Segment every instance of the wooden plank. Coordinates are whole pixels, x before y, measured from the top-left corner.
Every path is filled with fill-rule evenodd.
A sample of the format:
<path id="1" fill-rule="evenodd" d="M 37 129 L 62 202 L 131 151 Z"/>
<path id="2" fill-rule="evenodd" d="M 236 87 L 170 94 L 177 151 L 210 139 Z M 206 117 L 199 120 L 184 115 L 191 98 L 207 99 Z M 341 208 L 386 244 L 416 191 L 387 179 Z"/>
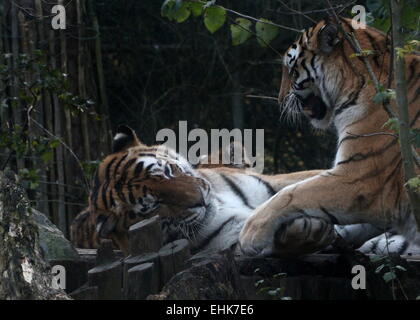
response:
<path id="1" fill-rule="evenodd" d="M 108 239 L 101 239 L 100 247 L 98 248 L 96 258 L 96 266 L 113 262 L 117 259 L 115 254 L 114 253 L 112 240 Z"/>
<path id="2" fill-rule="evenodd" d="M 166 284 L 175 274 L 183 270 L 188 267 L 187 260 L 191 257 L 190 250 L 190 246 L 188 240 L 184 239 L 180 239 L 170 243 L 161 248 L 159 252 L 160 270 L 160 277 L 162 286 Z"/>
<path id="3" fill-rule="evenodd" d="M 93 287 L 83 286 L 81 287 L 70 294 L 71 297 L 76 300 L 97 300 L 98 298 L 98 287 Z"/>
<path id="4" fill-rule="evenodd" d="M 103 300 L 117 300 L 121 299 L 122 275 L 122 263 L 118 261 L 117 262 L 101 265 L 89 270 L 88 273 L 88 286 L 98 286 L 98 299 Z"/>
<path id="5" fill-rule="evenodd" d="M 128 294 L 129 281 L 128 278 L 128 271 L 134 267 L 139 265 L 142 264 L 149 263 L 153 263 L 154 265 L 155 272 L 159 275 L 159 255 L 156 253 L 149 253 L 145 254 L 133 257 L 130 256 L 123 260 L 123 287 L 124 297 L 126 298 Z M 161 288 L 159 283 L 159 285 L 159 291 Z"/>
<path id="6" fill-rule="evenodd" d="M 160 219 L 158 215 L 153 217 L 139 222 L 133 225 L 129 229 L 129 252 L 131 256 L 138 256 L 138 255 L 150 252 L 157 252 L 162 246 L 162 239 L 163 239 L 161 230 Z"/>
<path id="7" fill-rule="evenodd" d="M 138 300 L 145 299 L 149 295 L 158 293 L 159 287 L 159 274 L 156 268 L 154 263 L 149 262 L 149 263 L 140 264 L 128 270 L 127 274 L 128 276 L 128 286 L 125 298 L 129 300 Z"/>

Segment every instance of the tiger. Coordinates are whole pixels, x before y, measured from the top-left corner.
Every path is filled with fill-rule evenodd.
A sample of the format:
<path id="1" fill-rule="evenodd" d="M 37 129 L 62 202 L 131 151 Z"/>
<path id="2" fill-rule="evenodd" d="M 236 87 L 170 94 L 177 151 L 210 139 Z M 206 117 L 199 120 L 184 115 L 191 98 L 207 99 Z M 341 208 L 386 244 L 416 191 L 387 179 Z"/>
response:
<path id="1" fill-rule="evenodd" d="M 70 225 L 70 239 L 73 245 L 78 248 L 89 249 L 96 249 L 100 247 L 101 241 L 96 231 L 96 225 L 94 221 L 92 221 L 92 216 L 91 212 L 88 206 L 79 212 L 73 220 Z"/>
<path id="2" fill-rule="evenodd" d="M 404 176 L 398 136 L 385 124 L 389 117 L 383 106 L 374 102 L 376 91 L 362 57 L 356 54 L 342 32 L 353 34 L 364 51 L 372 53 L 365 57 L 380 84 L 386 89 L 392 64 L 390 38 L 380 31 L 367 25 L 362 28 L 354 29 L 350 19 L 338 17 L 324 19 L 302 32 L 298 39 L 287 49 L 283 57 L 282 75 L 278 99 L 282 110 L 292 118 L 306 119 L 315 130 L 334 128 L 337 134 L 337 147 L 333 167 L 326 170 L 307 172 L 310 177 L 285 187 L 264 203 L 257 207 L 245 223 L 239 235 L 239 244 L 243 253 L 249 256 L 264 256 L 273 254 L 295 256 L 314 252 L 336 241 L 331 232 L 335 225 L 347 226 L 366 223 L 381 230 L 394 229 L 416 248 L 420 243 L 420 238 L 404 184 Z M 419 128 L 420 104 L 420 55 L 415 52 L 404 55 L 407 90 L 409 124 L 410 128 Z M 396 112 L 395 100 L 390 100 L 390 108 Z M 415 173 L 419 175 L 419 166 L 415 163 Z M 395 81 L 391 81 L 391 88 L 395 87 Z"/>
<path id="3" fill-rule="evenodd" d="M 270 198 L 285 186 L 313 175 L 312 171 L 295 173 L 272 175 L 260 174 L 244 166 L 239 168 L 232 166 L 214 166 L 202 165 L 195 168 L 183 157 L 165 145 L 149 145 L 143 144 L 132 129 L 123 125 L 118 127 L 113 142 L 113 152 L 100 162 L 89 197 L 89 206 L 74 221 L 71 227 L 72 240 L 76 244 L 97 246 L 101 239 L 110 238 L 115 246 L 128 256 L 128 231 L 130 226 L 138 222 L 156 215 L 160 215 L 165 243 L 181 237 L 189 238 L 193 252 L 203 251 L 215 251 L 227 249 L 237 243 L 239 233 L 248 215 L 259 205 Z M 88 234 L 92 235 L 91 239 L 85 239 Z"/>
<path id="4" fill-rule="evenodd" d="M 244 156 L 242 163 L 235 163 L 233 155 L 237 152 L 247 153 L 240 144 L 232 143 L 224 151 L 220 150 L 204 159 L 194 168 L 185 159 L 175 152 L 163 146 L 147 146 L 141 143 L 132 129 L 120 125 L 114 139 L 114 152 L 103 160 L 99 167 L 95 185 L 91 194 L 91 205 L 78 214 L 71 224 L 71 240 L 77 248 L 99 248 L 102 237 L 113 240 L 114 247 L 128 253 L 126 237 L 130 226 L 157 213 L 162 216 L 162 229 L 164 237 L 164 243 L 185 237 L 189 239 L 194 253 L 205 254 L 230 248 L 241 254 L 237 244 L 241 228 L 255 207 L 267 200 L 284 187 L 314 173 L 311 172 L 273 175 L 259 174 L 253 171 L 249 160 Z M 382 252 L 386 249 L 382 230 L 368 225 L 356 225 L 354 226 L 336 226 L 334 231 L 344 241 L 355 248 L 362 247 L 364 253 Z M 401 238 L 391 248 L 391 252 L 404 253 L 403 249 L 411 252 L 413 248 L 404 245 Z M 194 189 L 195 184 L 202 193 L 197 199 L 190 199 L 185 202 L 182 198 Z M 375 237 L 381 241 L 379 245 L 370 244 L 369 239 Z M 230 158 L 225 164 L 221 164 L 222 153 Z M 164 187 L 170 178 L 173 182 L 167 191 Z M 178 199 L 168 198 L 167 192 L 173 193 Z M 146 201 L 151 197 L 156 198 L 156 204 Z M 128 189 L 119 189 L 126 181 Z M 393 236 L 389 235 L 386 239 L 393 243 Z M 184 179 L 189 179 L 190 185 L 183 184 Z M 186 188 L 181 193 L 176 188 Z M 133 192 L 137 189 L 142 192 Z"/>

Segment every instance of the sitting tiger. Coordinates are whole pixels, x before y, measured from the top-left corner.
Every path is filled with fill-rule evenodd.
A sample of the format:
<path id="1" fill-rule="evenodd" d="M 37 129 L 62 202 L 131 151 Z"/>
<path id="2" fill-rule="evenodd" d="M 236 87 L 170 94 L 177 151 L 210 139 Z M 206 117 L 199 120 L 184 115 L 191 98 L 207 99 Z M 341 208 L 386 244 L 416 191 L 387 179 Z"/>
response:
<path id="1" fill-rule="evenodd" d="M 100 243 L 100 237 L 113 239 L 116 248 L 120 248 L 127 254 L 127 230 L 132 224 L 158 213 L 162 217 L 163 232 L 165 237 L 164 243 L 186 236 L 190 241 L 194 252 L 220 251 L 232 247 L 237 243 L 241 229 L 255 207 L 267 200 L 284 187 L 309 176 L 312 172 L 294 174 L 264 175 L 253 172 L 246 160 L 240 164 L 228 165 L 220 164 L 222 150 L 217 155 L 211 154 L 209 163 L 201 164 L 195 169 L 183 158 L 173 151 L 162 146 L 149 147 L 141 143 L 133 131 L 128 127 L 120 126 L 114 140 L 114 153 L 105 158 L 100 164 L 94 188 L 90 197 L 90 208 L 85 209 L 76 217 L 71 226 L 71 239 L 78 248 L 98 248 Z M 346 227 L 337 226 L 335 231 L 349 244 L 358 247 L 364 244 L 365 252 L 372 253 L 374 244 L 366 241 L 384 232 L 367 224 Z M 392 252 L 404 253 L 412 248 L 405 246 L 402 238 L 390 248 Z M 227 152 L 232 164 L 233 152 L 243 152 L 240 147 L 232 144 Z M 385 251 L 384 235 L 378 237 L 383 242 L 374 249 Z M 389 236 L 389 243 L 393 243 L 396 236 Z"/>
<path id="2" fill-rule="evenodd" d="M 345 225 L 368 223 L 382 230 L 394 227 L 416 248 L 420 243 L 420 238 L 404 184 L 404 176 L 398 136 L 384 125 L 389 117 L 383 106 L 372 101 L 376 93 L 362 57 L 353 55 L 354 51 L 344 36 L 341 30 L 355 35 L 362 49 L 372 52 L 367 58 L 378 81 L 386 88 L 392 64 L 390 39 L 375 28 L 353 29 L 350 19 L 339 18 L 339 21 L 323 20 L 302 33 L 298 40 L 291 45 L 284 56 L 282 78 L 279 99 L 281 106 L 293 118 L 303 114 L 316 129 L 335 128 L 338 136 L 336 156 L 332 169 L 307 172 L 308 178 L 285 187 L 263 204 L 256 208 L 241 230 L 239 242 L 244 253 L 251 256 L 262 256 L 273 253 L 295 255 L 313 252 L 330 244 L 335 239 L 331 236 L 334 225 Z M 420 103 L 420 57 L 418 52 L 404 55 L 409 117 L 409 126 L 419 129 Z M 390 107 L 396 112 L 395 101 L 390 101 Z M 417 164 L 415 169 L 417 176 L 420 172 Z"/>

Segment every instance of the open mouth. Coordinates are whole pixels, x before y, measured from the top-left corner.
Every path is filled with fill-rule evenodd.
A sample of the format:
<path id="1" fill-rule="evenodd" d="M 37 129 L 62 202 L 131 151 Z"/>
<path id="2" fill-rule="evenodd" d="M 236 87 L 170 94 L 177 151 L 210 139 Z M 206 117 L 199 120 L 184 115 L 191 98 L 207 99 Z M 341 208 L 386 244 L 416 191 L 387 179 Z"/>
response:
<path id="1" fill-rule="evenodd" d="M 313 93 L 312 92 L 309 96 L 304 99 L 302 99 L 303 110 L 310 118 L 319 120 L 323 119 L 326 115 L 327 111 L 327 107 L 321 98 Z"/>

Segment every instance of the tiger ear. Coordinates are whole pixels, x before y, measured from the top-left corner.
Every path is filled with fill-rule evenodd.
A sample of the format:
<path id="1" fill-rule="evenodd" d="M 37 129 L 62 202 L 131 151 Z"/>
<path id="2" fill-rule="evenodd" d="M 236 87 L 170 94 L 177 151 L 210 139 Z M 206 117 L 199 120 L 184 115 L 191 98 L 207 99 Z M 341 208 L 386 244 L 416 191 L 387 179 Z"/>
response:
<path id="1" fill-rule="evenodd" d="M 117 129 L 116 133 L 113 140 L 113 145 L 112 152 L 114 153 L 123 151 L 128 149 L 128 148 L 136 146 L 141 145 L 141 143 L 136 134 L 130 127 L 124 125 L 120 125 Z"/>
<path id="2" fill-rule="evenodd" d="M 336 23 L 330 22 L 328 22 L 319 30 L 318 35 L 318 47 L 321 52 L 326 54 L 330 54 L 333 50 L 334 48 L 340 41 L 338 34 L 339 29 Z"/>

